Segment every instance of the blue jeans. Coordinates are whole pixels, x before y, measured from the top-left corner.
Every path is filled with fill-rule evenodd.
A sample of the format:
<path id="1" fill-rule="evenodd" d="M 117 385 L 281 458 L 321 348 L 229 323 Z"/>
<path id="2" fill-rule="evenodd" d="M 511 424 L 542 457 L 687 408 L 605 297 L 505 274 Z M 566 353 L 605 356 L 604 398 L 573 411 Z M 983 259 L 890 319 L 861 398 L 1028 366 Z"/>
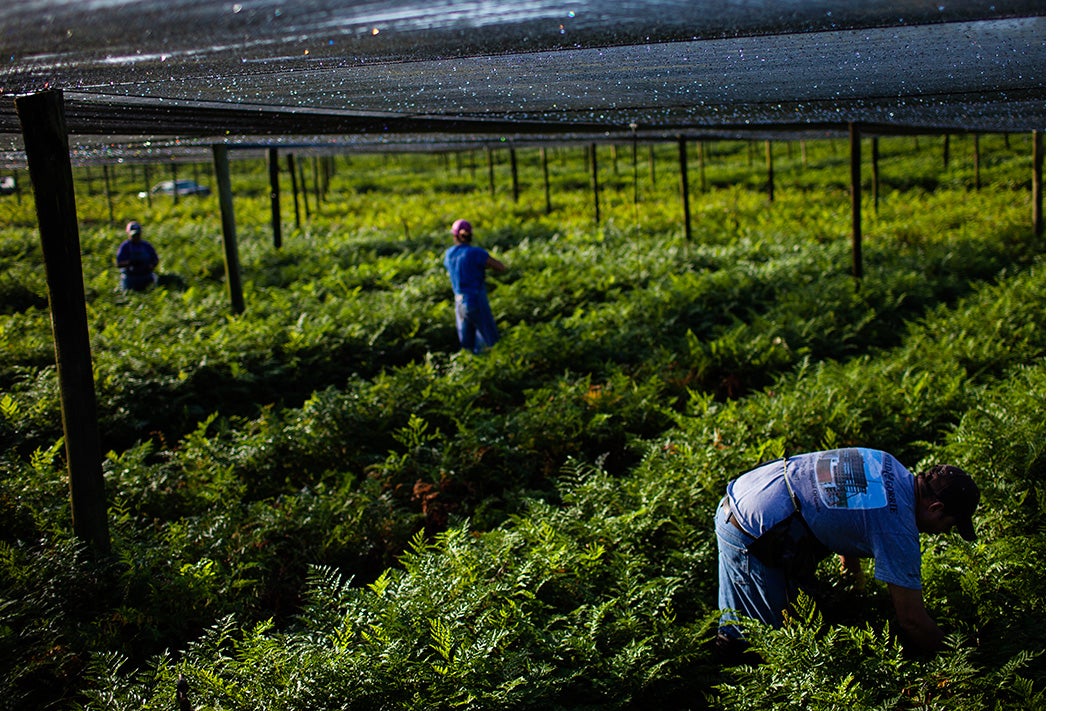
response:
<path id="1" fill-rule="evenodd" d="M 786 575 L 782 569 L 766 566 L 748 552 L 747 547 L 756 539 L 727 521 L 728 515 L 723 498 L 718 507 L 715 519 L 718 550 L 719 588 L 718 603 L 722 614 L 718 633 L 735 639 L 744 636 L 736 623 L 743 617 L 753 618 L 775 627 L 783 625 L 783 612 L 795 598 L 798 588 Z"/>
<path id="2" fill-rule="evenodd" d="M 459 294 L 455 296 L 455 303 L 456 323 L 459 341 L 462 348 L 478 354 L 499 341 L 499 333 L 489 303 L 486 291 L 475 294 Z"/>

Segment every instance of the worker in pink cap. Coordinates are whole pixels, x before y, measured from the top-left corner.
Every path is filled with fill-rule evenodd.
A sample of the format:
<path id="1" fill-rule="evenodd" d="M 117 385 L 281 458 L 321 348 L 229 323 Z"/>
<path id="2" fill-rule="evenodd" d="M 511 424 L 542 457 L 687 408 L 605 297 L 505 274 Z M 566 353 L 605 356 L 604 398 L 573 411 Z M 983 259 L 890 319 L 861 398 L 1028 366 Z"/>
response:
<path id="1" fill-rule="evenodd" d="M 457 219 L 452 226 L 453 245 L 444 254 L 444 264 L 449 274 L 455 299 L 456 324 L 461 348 L 477 354 L 499 341 L 499 333 L 489 304 L 485 283 L 486 268 L 502 273 L 507 267 L 494 258 L 484 249 L 472 245 L 472 226 L 466 219 Z"/>
<path id="2" fill-rule="evenodd" d="M 116 264 L 121 272 L 121 289 L 126 290 L 142 291 L 157 283 L 158 278 L 155 272 L 159 259 L 153 246 L 142 238 L 142 227 L 138 221 L 130 221 L 126 227 L 127 239 L 120 244 L 116 256 Z"/>

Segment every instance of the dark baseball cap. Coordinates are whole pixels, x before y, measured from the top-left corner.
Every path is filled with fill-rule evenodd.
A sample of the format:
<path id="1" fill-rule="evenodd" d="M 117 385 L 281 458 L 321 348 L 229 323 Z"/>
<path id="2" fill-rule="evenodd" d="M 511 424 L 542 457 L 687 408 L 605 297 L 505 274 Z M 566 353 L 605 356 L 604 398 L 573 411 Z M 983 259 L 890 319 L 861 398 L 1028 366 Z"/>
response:
<path id="1" fill-rule="evenodd" d="M 972 518 L 979 503 L 980 495 L 977 485 L 965 471 L 955 466 L 941 464 L 933 467 L 924 475 L 931 491 L 944 506 L 945 512 L 956 519 L 955 526 L 961 537 L 968 541 L 977 540 Z"/>

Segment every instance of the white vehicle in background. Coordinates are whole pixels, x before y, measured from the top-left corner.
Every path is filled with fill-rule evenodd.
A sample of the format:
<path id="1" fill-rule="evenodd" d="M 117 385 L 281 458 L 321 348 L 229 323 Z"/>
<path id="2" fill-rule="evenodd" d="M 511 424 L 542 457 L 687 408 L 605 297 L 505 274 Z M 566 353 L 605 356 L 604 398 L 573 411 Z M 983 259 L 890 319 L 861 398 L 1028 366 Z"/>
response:
<path id="1" fill-rule="evenodd" d="M 176 181 L 168 180 L 157 183 L 151 188 L 150 192 L 152 196 L 160 195 L 171 196 L 176 195 L 180 197 L 195 195 L 198 196 L 209 195 L 211 191 L 208 186 L 201 185 L 192 180 L 178 180 Z M 144 191 L 140 191 L 137 196 L 143 199 L 148 197 L 149 193 Z"/>

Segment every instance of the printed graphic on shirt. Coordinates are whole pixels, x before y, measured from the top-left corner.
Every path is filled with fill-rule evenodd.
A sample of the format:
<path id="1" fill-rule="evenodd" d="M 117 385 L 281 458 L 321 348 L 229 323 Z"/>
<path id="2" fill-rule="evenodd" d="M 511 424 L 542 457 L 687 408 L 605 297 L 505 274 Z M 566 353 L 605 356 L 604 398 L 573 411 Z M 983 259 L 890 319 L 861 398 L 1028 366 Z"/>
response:
<path id="1" fill-rule="evenodd" d="M 824 452 L 816 462 L 817 489 L 824 505 L 830 508 L 844 508 L 854 510 L 883 508 L 887 503 L 883 470 L 885 464 L 883 452 L 867 449 L 850 448 Z"/>

